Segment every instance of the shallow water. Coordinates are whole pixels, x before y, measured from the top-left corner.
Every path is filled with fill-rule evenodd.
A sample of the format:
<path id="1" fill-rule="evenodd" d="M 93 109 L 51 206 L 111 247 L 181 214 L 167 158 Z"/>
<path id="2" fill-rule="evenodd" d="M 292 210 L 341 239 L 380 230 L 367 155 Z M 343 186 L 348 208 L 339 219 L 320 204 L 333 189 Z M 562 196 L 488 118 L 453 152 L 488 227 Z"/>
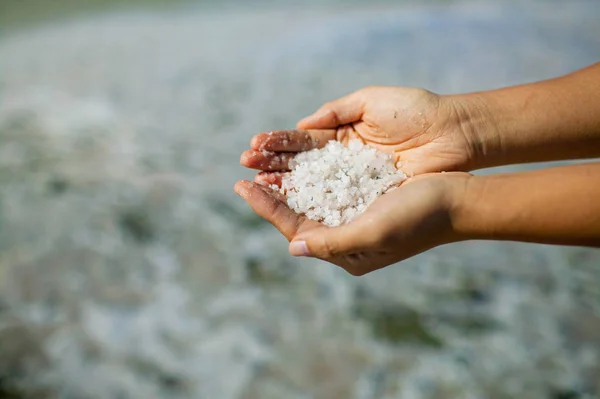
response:
<path id="1" fill-rule="evenodd" d="M 597 61 L 600 57 L 600 6 L 594 0 L 521 5 L 508 3 L 380 4 L 238 7 L 187 5 L 156 9 L 121 10 L 70 18 L 21 29 L 13 26 L 1 39 L 0 176 L 0 377 L 11 377 L 31 397 L 84 398 L 452 398 L 561 398 L 598 396 L 600 376 L 600 251 L 509 243 L 470 242 L 443 247 L 362 278 L 354 278 L 328 264 L 288 257 L 285 240 L 252 213 L 230 189 L 236 180 L 252 176 L 237 161 L 254 132 L 293 126 L 297 120 L 326 101 L 368 84 L 420 86 L 443 93 L 485 89 L 555 76 Z"/>

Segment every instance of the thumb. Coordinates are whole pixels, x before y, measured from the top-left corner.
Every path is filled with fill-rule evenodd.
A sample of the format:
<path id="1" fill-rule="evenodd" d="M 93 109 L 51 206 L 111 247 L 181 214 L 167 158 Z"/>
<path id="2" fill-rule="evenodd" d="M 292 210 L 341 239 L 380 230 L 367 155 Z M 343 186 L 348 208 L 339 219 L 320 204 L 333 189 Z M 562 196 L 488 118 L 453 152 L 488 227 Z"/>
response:
<path id="1" fill-rule="evenodd" d="M 296 126 L 300 129 L 322 129 L 335 128 L 339 126 L 359 121 L 362 117 L 364 112 L 364 100 L 358 91 L 336 100 L 326 103 L 318 110 L 313 114 L 301 120 Z"/>
<path id="2" fill-rule="evenodd" d="M 298 235 L 291 242 L 289 246 L 290 253 L 295 256 L 307 256 L 319 258 L 325 260 L 329 260 L 336 257 L 353 253 L 357 251 L 365 249 L 365 238 L 369 236 L 362 230 L 355 227 L 351 224 L 335 227 L 330 227 L 322 226 Z"/>

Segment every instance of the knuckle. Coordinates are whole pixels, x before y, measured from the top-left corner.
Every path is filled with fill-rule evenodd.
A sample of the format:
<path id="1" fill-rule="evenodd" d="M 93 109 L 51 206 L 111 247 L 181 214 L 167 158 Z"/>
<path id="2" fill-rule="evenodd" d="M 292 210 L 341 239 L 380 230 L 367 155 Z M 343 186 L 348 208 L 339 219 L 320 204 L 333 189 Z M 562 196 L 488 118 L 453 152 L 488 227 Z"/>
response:
<path id="1" fill-rule="evenodd" d="M 317 238 L 316 245 L 317 250 L 319 253 L 319 257 L 329 260 L 334 258 L 340 255 L 340 247 L 325 235 L 321 235 Z"/>
<path id="2" fill-rule="evenodd" d="M 355 230 L 352 235 L 355 250 L 370 251 L 382 247 L 388 238 L 387 232 L 379 226 L 373 226 L 369 224 L 363 224 L 354 228 Z"/>
<path id="3" fill-rule="evenodd" d="M 332 258 L 338 255 L 337 247 L 331 243 L 332 242 L 324 237 L 322 237 L 321 246 L 324 255 L 328 258 Z"/>
<path id="4" fill-rule="evenodd" d="M 324 112 L 332 112 L 335 107 L 335 102 L 333 101 L 328 101 L 321 106 L 320 110 Z"/>
<path id="5" fill-rule="evenodd" d="M 293 224 L 293 227 L 292 236 L 295 236 L 301 229 L 302 225 L 304 221 L 300 218 L 296 218 Z"/>
<path id="6" fill-rule="evenodd" d="M 365 275 L 367 273 L 366 272 L 363 268 L 355 266 L 350 266 L 345 268 L 345 270 L 351 275 L 355 277 L 360 277 Z"/>
<path id="7" fill-rule="evenodd" d="M 331 101 L 324 104 L 320 109 L 320 113 L 325 117 L 332 120 L 333 124 L 339 125 L 340 124 L 340 120 L 339 116 L 337 112 L 338 106 L 336 102 L 335 101 Z"/>
<path id="8" fill-rule="evenodd" d="M 340 142 L 346 144 L 350 136 L 350 131 L 347 127 L 338 128 L 338 129 L 336 133 L 336 140 Z"/>
<path id="9" fill-rule="evenodd" d="M 363 94 L 371 94 L 381 89 L 381 86 L 373 85 L 369 85 L 360 90 Z"/>
<path id="10" fill-rule="evenodd" d="M 282 144 L 290 141 L 293 140 L 294 136 L 293 138 L 292 132 L 288 131 L 282 131 L 280 134 L 279 140 Z"/>
<path id="11" fill-rule="evenodd" d="M 273 215 L 276 218 L 280 216 L 285 213 L 284 204 L 279 201 L 273 201 L 270 205 L 268 210 L 269 214 Z"/>
<path id="12" fill-rule="evenodd" d="M 381 231 L 377 230 L 373 231 L 374 230 L 368 230 L 370 231 L 365 231 L 362 237 L 363 243 L 365 249 L 370 249 L 375 248 L 381 245 L 385 240 L 385 235 Z"/>

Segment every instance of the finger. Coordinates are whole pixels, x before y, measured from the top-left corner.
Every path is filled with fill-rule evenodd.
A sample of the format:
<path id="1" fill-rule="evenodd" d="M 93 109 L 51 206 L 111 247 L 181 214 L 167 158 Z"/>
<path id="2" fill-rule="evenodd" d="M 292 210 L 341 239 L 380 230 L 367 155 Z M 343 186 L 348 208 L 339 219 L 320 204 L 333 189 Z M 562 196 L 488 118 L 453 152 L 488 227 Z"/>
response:
<path id="1" fill-rule="evenodd" d="M 268 188 L 249 181 L 238 181 L 235 186 L 234 189 L 251 207 L 257 214 L 272 224 L 290 241 L 299 231 L 318 226 L 318 223 L 307 219 L 291 210 L 284 201 L 280 200 L 275 192 Z"/>
<path id="2" fill-rule="evenodd" d="M 327 130 L 290 130 L 274 131 L 265 133 L 261 133 L 253 137 L 251 141 L 251 149 L 258 151 L 291 152 L 297 152 L 310 150 L 316 148 L 321 148 L 326 145 L 328 141 L 336 139 L 336 131 L 332 129 Z"/>
<path id="3" fill-rule="evenodd" d="M 296 155 L 293 153 L 278 153 L 263 151 L 247 150 L 241 155 L 240 164 L 249 168 L 267 171 L 282 171 L 289 170 L 289 162 Z"/>
<path id="4" fill-rule="evenodd" d="M 375 236 L 368 231 L 361 223 L 351 223 L 335 227 L 329 227 L 323 226 L 306 232 L 295 237 L 290 244 L 289 249 L 290 253 L 295 256 L 313 256 L 325 260 L 331 260 L 337 257 L 348 255 L 363 251 L 374 250 L 376 243 Z"/>
<path id="5" fill-rule="evenodd" d="M 289 173 L 275 172 L 260 172 L 255 176 L 254 180 L 256 183 L 267 186 L 275 185 L 281 188 L 283 178 Z"/>
<path id="6" fill-rule="evenodd" d="M 364 100 L 361 92 L 357 91 L 344 97 L 325 104 L 313 114 L 301 120 L 296 126 L 300 129 L 332 129 L 339 126 L 359 121 L 362 117 L 364 112 Z"/>

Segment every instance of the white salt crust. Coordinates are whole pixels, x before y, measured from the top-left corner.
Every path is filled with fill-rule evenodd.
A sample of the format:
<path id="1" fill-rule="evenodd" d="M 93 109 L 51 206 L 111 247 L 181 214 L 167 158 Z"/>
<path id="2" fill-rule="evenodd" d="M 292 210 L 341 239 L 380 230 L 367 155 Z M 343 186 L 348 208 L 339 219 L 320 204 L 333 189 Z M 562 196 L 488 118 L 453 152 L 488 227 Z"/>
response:
<path id="1" fill-rule="evenodd" d="M 321 222 L 329 226 L 336 226 L 349 222 L 365 211 L 372 202 L 395 185 L 406 179 L 406 175 L 395 167 L 392 156 L 379 151 L 357 140 L 351 140 L 347 147 L 336 141 L 331 141 L 323 148 L 300 153 L 290 163 L 291 173 L 284 176 L 280 191 L 286 195 L 288 204 L 295 212 L 306 215 L 310 219 Z"/>

